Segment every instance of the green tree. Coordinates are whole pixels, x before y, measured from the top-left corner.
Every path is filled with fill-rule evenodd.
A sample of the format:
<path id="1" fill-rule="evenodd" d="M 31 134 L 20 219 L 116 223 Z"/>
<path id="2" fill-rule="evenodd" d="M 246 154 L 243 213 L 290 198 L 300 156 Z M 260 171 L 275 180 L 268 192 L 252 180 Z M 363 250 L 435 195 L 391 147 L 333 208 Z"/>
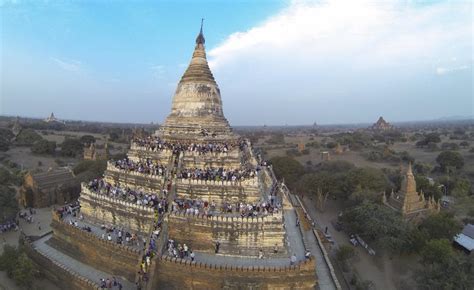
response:
<path id="1" fill-rule="evenodd" d="M 14 189 L 8 186 L 2 185 L 0 185 L 0 223 L 15 217 L 15 216 L 18 211 L 18 203 L 15 197 L 15 193 L 16 193 Z"/>
<path id="2" fill-rule="evenodd" d="M 426 144 L 431 143 L 437 143 L 441 142 L 441 139 L 438 133 L 428 133 L 427 135 L 426 133 L 424 140 Z"/>
<path id="3" fill-rule="evenodd" d="M 22 252 L 18 257 L 16 260 L 15 266 L 13 272 L 12 271 L 12 276 L 16 283 L 18 285 L 22 287 L 29 288 L 31 285 L 33 281 L 34 277 L 34 272 L 35 268 L 31 260 L 27 257 L 26 253 Z"/>
<path id="4" fill-rule="evenodd" d="M 31 129 L 25 129 L 20 132 L 20 134 L 16 137 L 16 141 L 19 145 L 23 145 L 30 146 L 34 144 L 34 143 L 41 140 L 43 138 L 37 132 Z"/>
<path id="5" fill-rule="evenodd" d="M 316 196 L 318 190 L 321 190 L 324 194 L 328 193 L 333 194 L 339 192 L 338 180 L 337 175 L 333 175 L 323 171 L 324 172 L 311 173 L 303 175 L 296 185 L 296 188 L 299 192 L 307 194 L 312 196 Z"/>
<path id="6" fill-rule="evenodd" d="M 276 176 L 280 179 L 284 178 L 285 182 L 290 188 L 294 188 L 298 180 L 305 172 L 304 167 L 296 160 L 290 157 L 273 157 L 271 161 Z"/>
<path id="7" fill-rule="evenodd" d="M 435 214 L 431 215 L 424 220 L 419 226 L 420 230 L 424 230 L 428 235 L 430 239 L 446 239 L 452 241 L 455 235 L 457 235 L 463 229 L 462 223 L 454 218 L 454 214 L 442 212 L 442 213 Z"/>
<path id="8" fill-rule="evenodd" d="M 426 290 L 437 289 L 449 290 L 468 289 L 474 289 L 474 256 L 465 256 L 456 253 L 452 254 L 452 250 L 450 246 L 446 241 L 442 242 L 436 240 L 427 244 L 426 252 L 424 251 L 425 258 L 423 266 L 416 274 L 416 278 L 418 289 Z M 433 251 L 439 255 L 430 254 L 429 250 Z"/>
<path id="9" fill-rule="evenodd" d="M 68 138 L 64 140 L 64 141 L 61 145 L 61 155 L 63 156 L 72 157 L 76 157 L 82 154 L 83 152 L 84 146 L 82 142 L 80 140 L 72 138 Z"/>
<path id="10" fill-rule="evenodd" d="M 418 192 L 423 192 L 426 198 L 430 197 L 431 196 L 435 198 L 435 200 L 439 200 L 443 194 L 441 185 L 437 183 L 431 183 L 427 177 L 425 176 L 420 175 L 416 175 L 415 178 Z"/>
<path id="11" fill-rule="evenodd" d="M 465 196 L 470 195 L 471 191 L 471 184 L 468 178 L 458 178 L 454 180 L 454 185 L 451 190 L 451 194 L 457 197 L 461 197 Z"/>
<path id="12" fill-rule="evenodd" d="M 106 169 L 108 163 L 104 160 L 84 160 L 80 162 L 73 168 L 73 171 L 76 176 L 85 172 L 89 172 L 94 178 L 102 175 Z"/>
<path id="13" fill-rule="evenodd" d="M 434 239 L 428 241 L 423 248 L 420 254 L 422 263 L 424 265 L 431 265 L 437 263 L 446 264 L 450 262 L 453 258 L 455 254 L 450 241 L 446 239 Z"/>
<path id="14" fill-rule="evenodd" d="M 407 225 L 399 214 L 385 206 L 369 202 L 365 202 L 344 212 L 342 219 L 345 225 L 349 228 L 351 232 L 359 234 L 367 242 L 372 242 L 384 249 L 394 252 L 400 252 L 405 244 L 405 238 L 409 229 Z"/>
<path id="15" fill-rule="evenodd" d="M 445 151 L 440 153 L 436 159 L 436 161 L 441 167 L 444 171 L 447 167 L 454 167 L 458 169 L 462 168 L 464 165 L 464 160 L 462 156 L 459 152 L 447 151 Z"/>
<path id="16" fill-rule="evenodd" d="M 374 168 L 370 168 L 355 168 L 349 171 L 345 180 L 341 180 L 343 193 L 348 197 L 353 193 L 357 191 L 359 192 L 363 191 L 381 193 L 391 187 L 386 176 L 381 170 Z"/>
<path id="17" fill-rule="evenodd" d="M 15 267 L 16 261 L 18 257 L 18 252 L 16 248 L 8 244 L 5 244 L 3 248 L 3 252 L 0 256 L 0 269 L 1 271 L 5 271 L 8 277 L 12 277 L 13 275 L 13 271 Z"/>
<path id="18" fill-rule="evenodd" d="M 5 138 L 1 138 L 0 136 L 0 151 L 8 151 L 9 149 L 10 144 L 10 140 Z"/>
<path id="19" fill-rule="evenodd" d="M 0 270 L 5 271 L 8 277 L 15 280 L 16 284 L 24 288 L 29 289 L 34 279 L 35 269 L 34 265 L 23 250 L 11 246 L 7 244 L 4 246 L 2 255 L 0 255 Z"/>
<path id="20" fill-rule="evenodd" d="M 35 142 L 31 148 L 31 152 L 37 154 L 54 154 L 55 152 L 56 146 L 56 142 L 52 141 L 48 141 L 44 139 L 42 139 L 36 142 Z"/>
<path id="21" fill-rule="evenodd" d="M 96 138 L 94 136 L 90 135 L 83 135 L 80 139 L 80 141 L 84 144 L 89 144 L 94 143 L 96 142 Z"/>

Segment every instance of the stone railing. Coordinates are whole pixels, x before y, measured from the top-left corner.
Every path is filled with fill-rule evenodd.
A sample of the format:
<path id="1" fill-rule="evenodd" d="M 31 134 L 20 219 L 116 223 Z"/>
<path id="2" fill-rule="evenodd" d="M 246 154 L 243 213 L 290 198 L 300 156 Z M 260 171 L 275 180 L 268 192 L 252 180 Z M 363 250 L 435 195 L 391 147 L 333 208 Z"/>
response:
<path id="1" fill-rule="evenodd" d="M 254 176 L 256 177 L 233 181 L 225 181 L 203 180 L 199 179 L 183 178 L 177 179 L 180 183 L 185 184 L 197 185 L 216 186 L 234 186 L 232 187 L 241 186 L 254 186 L 258 185 L 258 176 Z"/>
<path id="2" fill-rule="evenodd" d="M 254 217 L 244 217 L 234 216 L 216 215 L 210 216 L 202 214 L 198 214 L 198 215 L 190 213 L 182 212 L 172 212 L 169 214 L 169 218 L 183 217 L 197 219 L 210 222 L 227 223 L 235 224 L 236 223 L 249 223 L 253 224 L 275 222 L 282 222 L 282 210 L 277 214 L 269 214 L 264 216 Z"/>
<path id="3" fill-rule="evenodd" d="M 155 150 L 152 150 L 152 149 L 145 146 L 141 146 L 133 142 L 132 143 L 130 149 L 131 150 L 137 150 L 151 152 L 161 152 L 167 154 L 172 154 L 173 152 L 174 151 L 168 148 L 165 148 L 161 149 L 155 148 Z"/>
<path id="4" fill-rule="evenodd" d="M 288 265 L 289 263 L 285 265 L 277 266 L 237 266 L 230 264 L 232 263 L 221 265 L 206 263 L 173 257 L 166 255 L 162 255 L 159 260 L 163 261 L 178 264 L 185 266 L 192 267 L 201 268 L 212 271 L 213 270 L 225 271 L 248 272 L 285 272 L 298 271 L 309 266 L 312 267 L 309 269 L 314 269 L 314 258 L 306 259 L 302 260 L 298 262 L 293 265 Z"/>
<path id="5" fill-rule="evenodd" d="M 54 227 L 54 223 L 62 227 L 67 231 L 75 233 L 77 235 L 83 235 L 86 239 L 91 241 L 92 244 L 99 246 L 103 245 L 103 246 L 115 249 L 117 251 L 122 251 L 130 253 L 134 255 L 138 255 L 142 252 L 138 249 L 130 246 L 119 244 L 113 241 L 109 241 L 100 237 L 94 233 L 83 230 L 80 228 L 70 224 L 64 221 L 57 217 L 57 215 L 53 213 L 53 229 Z"/>
<path id="6" fill-rule="evenodd" d="M 81 186 L 82 187 L 80 199 L 86 197 L 84 196 L 89 196 L 91 199 L 103 201 L 120 207 L 124 207 L 129 208 L 134 210 L 143 211 L 149 213 L 154 213 L 154 209 L 152 207 L 143 205 L 138 205 L 135 203 L 121 199 L 112 197 L 110 197 L 104 194 L 96 193 L 89 189 L 85 183 L 82 183 Z"/>
<path id="7" fill-rule="evenodd" d="M 108 161 L 107 164 L 107 170 L 109 171 L 121 173 L 126 174 L 130 176 L 135 176 L 142 177 L 150 179 L 152 179 L 160 181 L 164 181 L 165 178 L 164 175 L 156 175 L 141 173 L 134 171 L 122 169 L 116 167 L 113 162 Z"/>
<path id="8" fill-rule="evenodd" d="M 22 243 L 28 256 L 39 266 L 40 271 L 47 271 L 58 279 L 62 280 L 64 284 L 69 286 L 69 289 L 101 289 L 99 285 L 93 281 L 87 278 L 82 276 L 75 272 L 71 269 L 64 265 L 54 260 L 48 255 L 36 250 L 33 246 L 31 240 L 26 236 L 22 233 L 20 237 Z M 50 275 L 46 275 L 47 277 Z"/>
<path id="9" fill-rule="evenodd" d="M 235 147 L 230 149 L 226 152 L 212 152 L 210 151 L 202 153 L 202 152 L 187 150 L 183 150 L 179 152 L 183 152 L 186 156 L 193 156 L 197 157 L 202 156 L 225 157 L 226 157 L 230 155 L 235 152 L 238 152 L 239 148 L 238 146 Z M 145 146 L 141 146 L 137 144 L 132 142 L 130 149 L 133 150 L 143 151 L 150 152 L 158 152 L 166 154 L 173 154 L 173 150 L 166 148 L 160 149 L 156 148 L 153 150 L 150 148 Z"/>
<path id="10" fill-rule="evenodd" d="M 312 231 L 318 243 L 318 245 L 321 251 L 324 258 L 324 260 L 329 269 L 330 274 L 331 278 L 337 290 L 342 289 L 338 279 L 337 278 L 334 268 L 331 262 L 327 252 L 325 248 L 319 235 L 318 231 L 313 228 Z M 306 209 L 298 196 L 295 196 L 297 201 L 297 203 L 302 209 L 304 213 L 304 217 L 312 224 L 316 224 L 308 213 Z M 288 193 L 289 195 L 289 190 Z"/>

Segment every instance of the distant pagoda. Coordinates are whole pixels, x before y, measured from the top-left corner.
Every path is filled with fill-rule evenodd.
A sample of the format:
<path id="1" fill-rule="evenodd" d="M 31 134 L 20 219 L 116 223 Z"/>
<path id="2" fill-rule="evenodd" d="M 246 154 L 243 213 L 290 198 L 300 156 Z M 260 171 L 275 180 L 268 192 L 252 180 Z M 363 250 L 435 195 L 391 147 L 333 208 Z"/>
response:
<path id="1" fill-rule="evenodd" d="M 394 129 L 393 125 L 389 124 L 391 123 L 386 122 L 382 116 L 380 116 L 376 123 L 374 123 L 371 127 L 372 130 L 379 131 L 385 131 Z"/>
<path id="2" fill-rule="evenodd" d="M 59 121 L 55 116 L 53 112 L 52 112 L 49 117 L 48 116 L 45 120 L 44 118 L 44 122 L 50 123 L 55 122 L 59 122 Z"/>
<path id="3" fill-rule="evenodd" d="M 388 199 L 383 194 L 383 200 L 384 204 L 400 213 L 406 220 L 418 221 L 424 218 L 429 214 L 439 212 L 440 208 L 439 200 L 437 203 L 431 196 L 429 199 L 425 199 L 423 192 L 418 193 L 416 190 L 416 183 L 414 175 L 413 175 L 411 163 L 409 163 L 405 174 L 403 177 L 400 190 L 395 193 L 392 191 Z"/>
<path id="4" fill-rule="evenodd" d="M 177 87 L 173 100 L 171 112 L 161 127 L 152 136 L 136 131 L 126 158 L 108 162 L 104 176 L 82 184 L 79 219 L 62 211 L 53 217 L 53 233 L 31 243 L 32 247 L 44 257 L 34 260 L 44 264 L 49 260 L 60 264 L 74 259 L 86 266 L 82 267 L 67 266 L 47 272 L 62 286 L 68 285 L 71 289 L 99 289 L 97 276 L 114 277 L 127 289 L 254 289 L 315 289 L 318 283 L 315 260 L 307 256 L 310 250 L 314 255 L 326 251 L 317 244 L 317 232 L 313 229 L 296 196 L 292 195 L 285 186 L 277 181 L 270 166 L 255 156 L 250 142 L 237 136 L 232 130 L 223 113 L 220 91 L 209 68 L 204 47 L 205 41 L 201 26 L 192 58 Z M 339 286 L 336 278 L 325 279 L 324 289 L 335 289 Z M 323 271 L 330 272 L 330 262 L 321 260 L 317 267 L 324 267 Z M 69 275 L 64 270 L 75 272 Z"/>

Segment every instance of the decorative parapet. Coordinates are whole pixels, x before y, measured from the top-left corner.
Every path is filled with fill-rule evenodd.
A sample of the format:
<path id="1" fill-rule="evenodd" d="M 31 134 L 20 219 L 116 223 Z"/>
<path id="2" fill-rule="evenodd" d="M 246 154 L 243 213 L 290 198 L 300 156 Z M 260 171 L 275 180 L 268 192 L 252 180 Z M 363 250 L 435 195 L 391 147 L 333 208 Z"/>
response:
<path id="1" fill-rule="evenodd" d="M 152 207 L 141 205 L 131 202 L 117 198 L 110 197 L 106 195 L 102 194 L 99 194 L 92 191 L 88 188 L 87 187 L 85 183 L 82 183 L 81 186 L 82 187 L 80 199 L 84 198 L 86 196 L 93 200 L 97 200 L 109 203 L 109 204 L 116 205 L 122 207 L 129 208 L 134 210 L 141 211 L 152 214 L 154 214 L 154 210 Z"/>
<path id="2" fill-rule="evenodd" d="M 193 261 L 185 259 L 177 258 L 166 255 L 162 255 L 160 258 L 161 261 L 183 265 L 185 267 L 189 267 L 200 268 L 208 270 L 213 270 L 235 272 L 294 272 L 308 269 L 314 272 L 315 262 L 314 258 L 306 259 L 299 262 L 294 265 L 270 266 L 237 266 L 230 264 L 221 265 L 205 263 L 201 262 Z"/>
<path id="3" fill-rule="evenodd" d="M 101 289 L 99 285 L 93 281 L 85 277 L 78 274 L 71 269 L 55 260 L 49 255 L 36 250 L 33 246 L 30 239 L 22 233 L 20 237 L 22 241 L 26 251 L 29 257 L 39 265 L 40 265 L 40 269 L 46 269 L 54 273 L 63 279 L 67 280 L 71 286 L 71 281 L 74 281 L 82 287 L 92 289 Z"/>
<path id="4" fill-rule="evenodd" d="M 325 263 L 326 263 L 329 269 L 331 277 L 335 285 L 336 289 L 340 290 L 341 289 L 342 289 L 340 284 L 335 273 L 334 268 L 330 260 L 327 252 L 323 244 L 318 232 L 314 229 L 312 229 L 312 232 L 317 240 L 318 244 L 319 247 L 323 255 Z M 314 222 L 310 216 L 307 212 L 303 204 L 298 196 L 296 196 L 297 201 L 304 212 L 306 218 L 312 223 Z"/>
<path id="5" fill-rule="evenodd" d="M 140 146 L 135 143 L 132 142 L 130 149 L 131 150 L 143 151 L 150 152 L 157 152 L 162 153 L 168 155 L 174 154 L 172 150 L 167 148 L 163 149 L 157 149 L 153 150 L 144 146 Z"/>
<path id="6" fill-rule="evenodd" d="M 139 172 L 122 169 L 117 168 L 112 162 L 108 161 L 107 164 L 107 171 L 109 171 L 121 173 L 126 174 L 130 176 L 137 176 L 160 181 L 164 182 L 164 176 L 160 175 L 155 175 L 140 173 Z"/>
<path id="7" fill-rule="evenodd" d="M 256 175 L 256 177 L 245 179 L 238 181 L 220 181 L 208 180 L 192 179 L 180 178 L 182 179 L 177 179 L 180 183 L 185 184 L 195 185 L 216 186 L 234 186 L 232 187 L 241 186 L 254 186 L 258 185 L 258 178 Z"/>
<path id="8" fill-rule="evenodd" d="M 90 232 L 85 231 L 60 219 L 57 215 L 53 214 L 53 225 L 55 221 L 60 225 L 71 231 L 84 236 L 92 241 L 92 244 L 102 244 L 106 247 L 112 248 L 116 250 L 130 253 L 134 255 L 140 255 L 140 250 L 129 246 L 115 243 L 115 242 L 102 239 L 98 236 Z"/>
<path id="9" fill-rule="evenodd" d="M 172 212 L 169 214 L 169 218 L 189 218 L 202 220 L 210 222 L 226 223 L 230 223 L 234 224 L 238 223 L 257 224 L 262 224 L 276 222 L 282 222 L 282 216 L 281 212 L 277 214 L 269 215 L 258 217 L 248 217 L 228 216 L 222 215 L 210 216 L 202 214 L 195 214 L 183 212 Z"/>

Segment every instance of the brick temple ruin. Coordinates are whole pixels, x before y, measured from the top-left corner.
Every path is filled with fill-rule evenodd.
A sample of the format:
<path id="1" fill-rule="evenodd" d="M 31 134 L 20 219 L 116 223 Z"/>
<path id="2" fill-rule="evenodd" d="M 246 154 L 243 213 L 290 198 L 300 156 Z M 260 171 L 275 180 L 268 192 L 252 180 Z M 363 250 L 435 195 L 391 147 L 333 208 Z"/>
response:
<path id="1" fill-rule="evenodd" d="M 163 124 L 152 136 L 137 136 L 133 139 L 126 159 L 109 161 L 104 177 L 83 184 L 79 200 L 80 206 L 65 207 L 53 213 L 53 232 L 41 237 L 23 237 L 24 243 L 29 254 L 40 267 L 46 277 L 65 289 L 100 289 L 101 278 L 114 279 L 126 289 L 165 289 L 340 289 L 319 233 L 298 197 L 290 193 L 284 184 L 277 181 L 270 166 L 253 152 L 251 143 L 235 134 L 224 116 L 220 90 L 209 68 L 204 45 L 205 41 L 201 27 L 191 61 L 177 87 L 173 100 L 171 112 Z"/>

